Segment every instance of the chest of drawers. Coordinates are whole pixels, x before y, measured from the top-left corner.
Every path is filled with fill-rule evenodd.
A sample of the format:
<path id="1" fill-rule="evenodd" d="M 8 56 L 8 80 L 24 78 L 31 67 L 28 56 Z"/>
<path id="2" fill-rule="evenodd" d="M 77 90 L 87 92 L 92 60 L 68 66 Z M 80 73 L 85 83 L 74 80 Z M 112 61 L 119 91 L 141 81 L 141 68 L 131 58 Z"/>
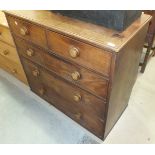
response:
<path id="1" fill-rule="evenodd" d="M 4 13 L 0 11 L 0 68 L 1 68 L 12 74 L 14 76 L 26 84 L 28 84 L 24 71 L 22 66 L 18 55 L 16 50 L 14 42 L 9 29 Z"/>
<path id="2" fill-rule="evenodd" d="M 104 139 L 108 134 L 126 107 L 137 75 L 140 57 L 149 21 L 150 21 L 151 17 L 147 15 L 143 15 L 127 29 L 121 33 L 102 27 L 90 24 L 52 13 L 48 11 L 5 11 L 6 16 L 23 66 L 30 86 L 32 91 L 39 95 L 41 97 L 87 129 L 98 137 Z"/>

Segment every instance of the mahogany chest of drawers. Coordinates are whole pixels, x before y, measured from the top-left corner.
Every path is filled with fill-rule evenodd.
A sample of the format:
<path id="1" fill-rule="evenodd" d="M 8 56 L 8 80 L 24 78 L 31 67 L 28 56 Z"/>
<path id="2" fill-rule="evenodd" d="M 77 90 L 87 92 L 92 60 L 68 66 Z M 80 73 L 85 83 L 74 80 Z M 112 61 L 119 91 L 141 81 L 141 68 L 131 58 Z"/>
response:
<path id="1" fill-rule="evenodd" d="M 122 33 L 84 22 L 54 14 L 49 11 L 5 11 L 6 16 L 23 66 L 30 86 L 32 91 L 39 95 L 41 97 L 87 129 L 98 137 L 104 139 L 110 131 L 126 107 L 137 75 L 140 57 L 149 21 L 150 21 L 151 17 L 147 15 L 143 15 Z"/>
<path id="2" fill-rule="evenodd" d="M 17 78 L 26 84 L 28 84 L 24 71 L 22 66 L 18 55 L 16 50 L 14 42 L 9 29 L 4 13 L 1 10 L 0 13 L 0 68 L 1 68 L 10 73 Z"/>

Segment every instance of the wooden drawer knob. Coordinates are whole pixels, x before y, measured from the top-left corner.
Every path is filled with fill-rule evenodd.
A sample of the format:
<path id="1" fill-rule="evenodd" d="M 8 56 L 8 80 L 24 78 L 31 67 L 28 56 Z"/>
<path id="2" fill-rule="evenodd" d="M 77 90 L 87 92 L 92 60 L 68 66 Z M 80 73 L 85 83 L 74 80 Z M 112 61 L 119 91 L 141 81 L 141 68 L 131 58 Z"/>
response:
<path id="1" fill-rule="evenodd" d="M 33 76 L 38 77 L 40 73 L 39 72 L 37 69 L 32 71 Z"/>
<path id="2" fill-rule="evenodd" d="M 78 49 L 74 47 L 71 47 L 69 51 L 70 56 L 73 58 L 74 58 L 78 57 L 80 53 Z"/>
<path id="3" fill-rule="evenodd" d="M 82 98 L 81 95 L 77 94 L 78 95 L 74 95 L 74 101 L 79 102 L 81 99 Z"/>
<path id="4" fill-rule="evenodd" d="M 80 120 L 82 116 L 81 113 L 77 113 L 76 115 L 75 113 L 75 118 L 78 120 Z"/>
<path id="5" fill-rule="evenodd" d="M 9 54 L 9 50 L 4 50 L 3 53 L 4 55 L 8 55 Z"/>
<path id="6" fill-rule="evenodd" d="M 14 74 L 17 74 L 17 70 L 15 69 L 14 68 L 11 72 Z"/>
<path id="7" fill-rule="evenodd" d="M 75 81 L 80 79 L 81 76 L 79 72 L 76 71 L 71 74 L 73 80 L 75 80 Z"/>
<path id="8" fill-rule="evenodd" d="M 39 91 L 39 93 L 41 96 L 45 94 L 45 89 L 44 88 L 40 88 Z"/>
<path id="9" fill-rule="evenodd" d="M 34 55 L 34 51 L 32 49 L 28 49 L 26 52 L 27 56 L 31 57 L 32 56 Z"/>
<path id="10" fill-rule="evenodd" d="M 2 35 L 2 32 L 0 32 L 0 35 Z"/>
<path id="11" fill-rule="evenodd" d="M 20 27 L 20 33 L 23 37 L 24 36 L 28 34 L 28 31 L 26 27 L 22 27 L 21 29 Z"/>

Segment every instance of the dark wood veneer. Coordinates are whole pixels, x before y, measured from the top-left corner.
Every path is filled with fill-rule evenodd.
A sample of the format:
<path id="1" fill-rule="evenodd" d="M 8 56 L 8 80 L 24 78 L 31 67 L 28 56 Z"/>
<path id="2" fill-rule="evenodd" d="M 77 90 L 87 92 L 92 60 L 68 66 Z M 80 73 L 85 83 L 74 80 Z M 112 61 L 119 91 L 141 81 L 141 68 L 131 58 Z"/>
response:
<path id="1" fill-rule="evenodd" d="M 74 64 L 74 65 L 64 61 L 51 54 L 50 53 L 33 46 L 34 45 L 29 44 L 25 41 L 19 38 L 20 37 L 15 37 L 16 44 L 19 50 L 19 52 L 22 56 L 27 58 L 36 63 L 40 64 L 45 67 L 59 75 L 67 80 L 76 84 L 100 97 L 106 100 L 107 93 L 108 89 L 108 80 L 97 74 L 79 66 Z M 74 80 L 72 77 L 72 73 L 75 73 L 73 72 L 77 72 L 81 75 L 80 76 L 78 80 Z M 27 55 L 27 50 L 30 50 L 30 48 L 33 52 L 34 53 L 30 56 Z"/>
<path id="2" fill-rule="evenodd" d="M 54 32 L 48 31 L 47 34 L 47 38 L 49 49 L 50 49 L 63 56 L 66 58 L 88 67 L 93 69 L 107 76 L 109 76 L 111 60 L 111 53 L 92 46 L 78 41 L 71 38 L 66 37 L 62 35 L 58 34 Z M 71 48 L 77 48 L 78 52 L 79 50 L 79 54 L 77 57 L 73 58 L 71 56 L 69 52 Z M 103 59 L 102 60 L 102 61 L 99 60 Z"/>
<path id="3" fill-rule="evenodd" d="M 146 15 L 143 15 L 124 31 L 121 33 L 107 29 L 106 28 L 86 23 L 52 14 L 47 11 L 6 11 L 5 13 L 20 56 L 31 90 L 63 112 L 77 122 L 100 138 L 104 139 L 117 121 L 126 107 L 137 75 L 140 57 L 149 21 L 150 21 L 151 17 Z"/>
<path id="4" fill-rule="evenodd" d="M 100 127 L 102 126 L 103 129 L 104 124 L 104 120 L 105 112 L 104 114 L 105 108 L 105 103 L 104 101 L 99 99 L 80 89 L 68 83 L 66 83 L 58 77 L 49 72 L 36 64 L 33 63 L 33 64 L 29 61 L 23 58 L 22 57 L 22 61 L 24 66 L 25 72 L 26 70 L 28 80 L 31 86 L 31 89 L 40 96 L 44 98 L 52 104 L 63 111 L 72 118 L 76 118 L 76 115 L 80 115 L 78 119 L 77 120 L 82 123 L 84 124 L 85 123 L 88 128 L 93 131 L 92 128 L 94 128 L 98 127 L 100 129 L 96 129 L 99 130 L 93 133 L 100 137 L 101 135 Z M 81 97 L 80 101 L 75 101 L 74 98 L 75 95 L 80 95 Z M 38 75 L 36 76 L 33 75 L 33 71 L 37 71 L 36 70 L 38 71 Z M 39 91 L 43 90 L 43 94 Z M 70 109 L 69 111 L 67 110 Z M 82 122 L 85 121 L 87 122 Z"/>

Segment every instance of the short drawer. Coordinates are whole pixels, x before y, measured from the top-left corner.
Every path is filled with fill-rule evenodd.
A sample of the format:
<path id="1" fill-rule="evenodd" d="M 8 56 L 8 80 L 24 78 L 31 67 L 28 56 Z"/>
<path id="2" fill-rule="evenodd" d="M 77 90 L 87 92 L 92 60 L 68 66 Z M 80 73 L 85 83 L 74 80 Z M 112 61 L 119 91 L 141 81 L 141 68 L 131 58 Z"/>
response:
<path id="1" fill-rule="evenodd" d="M 85 66 L 101 73 L 107 76 L 109 76 L 110 70 L 111 60 L 112 54 L 103 50 L 90 45 L 76 40 L 70 38 L 57 33 L 51 31 L 47 31 L 47 38 L 49 49 L 64 57 L 67 59 L 68 59 L 77 63 L 78 64 Z"/>
<path id="2" fill-rule="evenodd" d="M 27 58 L 36 63 L 40 64 L 44 66 L 53 72 L 54 72 L 67 80 L 74 83 L 78 85 L 84 89 L 100 97 L 105 98 L 107 97 L 108 85 L 108 80 L 104 79 L 102 76 L 88 70 L 84 68 L 74 64 L 74 65 L 68 62 L 66 62 L 49 53 L 38 48 L 23 40 L 18 37 L 15 37 L 15 41 L 18 48 L 19 53 L 23 56 Z"/>
<path id="3" fill-rule="evenodd" d="M 25 73 L 21 64 L 22 63 L 15 63 L 12 61 L 8 59 L 3 56 L 0 55 L 0 68 L 1 68 L 10 73 L 18 79 L 28 85 L 27 79 L 25 75 Z"/>
<path id="4" fill-rule="evenodd" d="M 10 28 L 12 31 L 12 32 L 21 37 L 25 39 L 29 40 L 38 45 L 44 47 L 46 47 L 46 38 L 44 29 L 36 25 L 30 23 L 21 19 L 14 18 L 14 17 L 9 16 L 7 17 L 10 27 Z"/>
<path id="5" fill-rule="evenodd" d="M 19 61 L 20 61 L 15 47 L 13 47 L 5 43 L 0 41 L 0 55 L 2 55 L 10 60 L 14 62 L 19 63 Z"/>
<path id="6" fill-rule="evenodd" d="M 14 43 L 13 39 L 10 32 L 9 28 L 8 28 L 1 26 L 0 27 L 0 40 L 9 44 L 13 46 L 15 46 Z"/>
<path id="7" fill-rule="evenodd" d="M 97 135 L 101 137 L 103 133 L 104 122 L 105 104 L 103 101 L 88 93 L 74 86 L 67 83 L 51 74 L 42 68 L 41 68 L 35 64 L 30 63 L 28 60 L 24 59 L 23 58 L 23 62 L 24 66 L 28 79 L 31 89 L 40 96 L 48 101 L 73 119 L 75 120 Z"/>

